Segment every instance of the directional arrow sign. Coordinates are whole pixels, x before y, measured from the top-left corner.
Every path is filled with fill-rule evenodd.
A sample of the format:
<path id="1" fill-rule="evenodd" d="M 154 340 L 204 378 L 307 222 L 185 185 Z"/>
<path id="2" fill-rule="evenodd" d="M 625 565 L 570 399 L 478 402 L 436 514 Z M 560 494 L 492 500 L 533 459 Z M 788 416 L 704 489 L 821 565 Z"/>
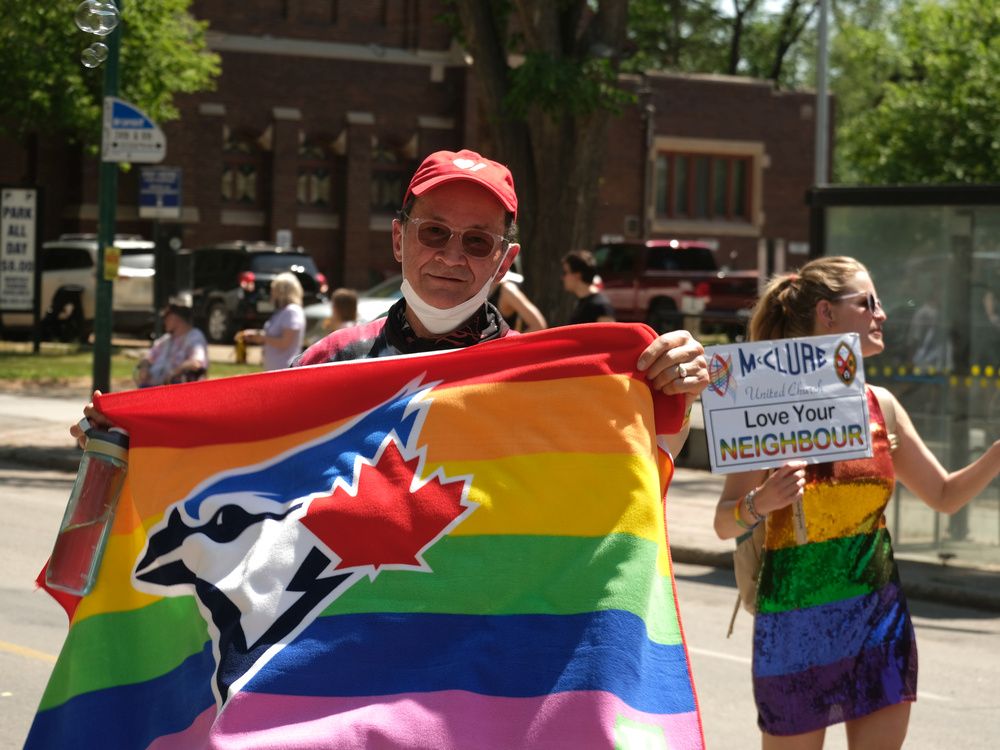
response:
<path id="1" fill-rule="evenodd" d="M 106 162 L 123 162 L 156 163 L 162 161 L 166 154 L 166 139 L 159 127 L 143 112 L 133 105 L 118 98 L 109 96 L 104 98 L 102 153 L 102 160 Z"/>

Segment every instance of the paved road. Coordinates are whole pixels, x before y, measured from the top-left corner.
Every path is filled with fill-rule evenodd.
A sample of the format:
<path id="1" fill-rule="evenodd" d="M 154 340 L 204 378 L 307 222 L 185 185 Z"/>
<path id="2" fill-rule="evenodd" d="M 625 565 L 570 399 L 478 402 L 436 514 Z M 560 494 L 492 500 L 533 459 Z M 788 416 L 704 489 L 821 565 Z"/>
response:
<path id="1" fill-rule="evenodd" d="M 21 748 L 67 630 L 67 619 L 61 608 L 43 591 L 35 589 L 34 580 L 50 552 L 75 475 L 61 472 L 16 469 L 0 464 L 0 546 L 4 559 L 4 573 L 0 590 L 0 750 Z"/>

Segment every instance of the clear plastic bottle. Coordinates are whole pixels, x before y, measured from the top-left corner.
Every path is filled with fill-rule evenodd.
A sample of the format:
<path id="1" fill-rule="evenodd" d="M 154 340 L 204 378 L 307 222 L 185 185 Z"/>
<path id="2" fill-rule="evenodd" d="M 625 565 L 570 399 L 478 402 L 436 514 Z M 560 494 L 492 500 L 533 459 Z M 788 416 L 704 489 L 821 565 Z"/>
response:
<path id="1" fill-rule="evenodd" d="M 86 446 L 46 571 L 46 585 L 54 589 L 82 596 L 90 592 L 94 584 L 113 521 L 115 510 L 127 471 L 129 436 L 117 427 L 107 431 L 95 429 L 86 419 L 80 422 L 88 438 Z"/>

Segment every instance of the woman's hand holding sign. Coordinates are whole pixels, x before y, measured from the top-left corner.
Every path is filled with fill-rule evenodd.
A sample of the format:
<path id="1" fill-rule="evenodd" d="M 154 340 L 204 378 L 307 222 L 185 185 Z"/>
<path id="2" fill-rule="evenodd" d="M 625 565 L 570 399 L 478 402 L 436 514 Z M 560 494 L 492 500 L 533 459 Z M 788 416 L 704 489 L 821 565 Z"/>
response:
<path id="1" fill-rule="evenodd" d="M 724 494 L 717 507 L 714 525 L 719 538 L 735 538 L 752 528 L 770 513 L 790 505 L 802 499 L 805 486 L 805 473 L 806 461 L 791 461 L 769 473 L 764 471 L 749 472 L 728 477 Z"/>
<path id="2" fill-rule="evenodd" d="M 773 471 L 756 492 L 755 503 L 756 508 L 763 517 L 771 512 L 786 507 L 797 501 L 802 499 L 806 482 L 805 477 L 805 468 L 808 464 L 804 461 L 791 461 Z"/>

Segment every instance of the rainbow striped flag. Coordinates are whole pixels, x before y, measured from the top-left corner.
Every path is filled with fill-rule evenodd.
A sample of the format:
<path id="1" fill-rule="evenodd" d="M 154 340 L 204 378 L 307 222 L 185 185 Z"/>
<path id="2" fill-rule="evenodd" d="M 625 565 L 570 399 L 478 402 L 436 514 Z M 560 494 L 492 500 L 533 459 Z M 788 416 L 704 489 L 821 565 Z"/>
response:
<path id="1" fill-rule="evenodd" d="M 71 627 L 29 735 L 26 748 L 463 748 L 703 748 L 703 734 L 679 617 L 665 526 L 664 499 L 673 464 L 656 439 L 679 428 L 683 400 L 652 392 L 634 365 L 654 333 L 641 325 L 602 324 L 555 329 L 439 354 L 325 365 L 102 396 L 97 406 L 131 435 L 128 478 L 94 590 L 69 604 Z"/>

